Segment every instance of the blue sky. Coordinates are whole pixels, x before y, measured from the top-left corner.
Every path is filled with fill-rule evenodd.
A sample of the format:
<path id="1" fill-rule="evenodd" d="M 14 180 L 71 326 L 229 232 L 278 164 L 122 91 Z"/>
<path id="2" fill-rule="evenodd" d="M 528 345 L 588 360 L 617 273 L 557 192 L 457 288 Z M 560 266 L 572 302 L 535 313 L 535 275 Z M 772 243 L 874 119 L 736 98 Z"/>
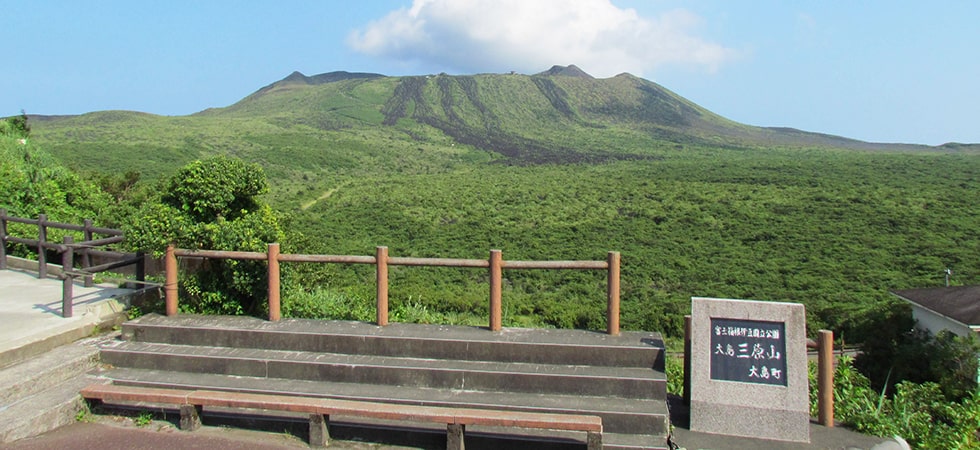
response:
<path id="1" fill-rule="evenodd" d="M 829 1 L 813 2 L 703 0 L 698 2 L 661 0 L 516 0 L 222 1 L 48 1 L 0 0 L 0 40 L 3 50 L 0 78 L 0 114 L 75 114 L 116 108 L 166 115 L 182 115 L 228 105 L 296 70 L 309 75 L 339 70 L 401 75 L 438 73 L 541 72 L 556 64 L 575 64 L 598 78 L 629 72 L 658 83 L 723 116 L 749 125 L 790 127 L 877 142 L 900 142 L 936 145 L 947 142 L 980 142 L 980 26 L 980 2 Z"/>

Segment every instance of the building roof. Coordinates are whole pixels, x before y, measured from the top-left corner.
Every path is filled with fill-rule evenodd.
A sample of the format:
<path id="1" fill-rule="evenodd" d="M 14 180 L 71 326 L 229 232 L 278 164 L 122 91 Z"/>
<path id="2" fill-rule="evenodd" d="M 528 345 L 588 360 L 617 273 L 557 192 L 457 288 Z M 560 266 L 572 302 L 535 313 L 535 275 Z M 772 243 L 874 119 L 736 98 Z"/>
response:
<path id="1" fill-rule="evenodd" d="M 968 326 L 980 326 L 980 286 L 959 286 L 953 287 L 927 288 L 893 291 L 892 293 L 905 300 L 953 319 Z"/>

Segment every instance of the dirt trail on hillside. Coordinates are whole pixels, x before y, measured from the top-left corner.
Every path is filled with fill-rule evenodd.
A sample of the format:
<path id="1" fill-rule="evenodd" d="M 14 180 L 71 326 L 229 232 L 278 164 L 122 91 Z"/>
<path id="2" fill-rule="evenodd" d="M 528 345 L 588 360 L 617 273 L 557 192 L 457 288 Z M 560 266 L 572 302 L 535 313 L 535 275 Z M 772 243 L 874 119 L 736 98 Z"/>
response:
<path id="1" fill-rule="evenodd" d="M 313 206 L 320 201 L 328 198 L 340 189 L 344 185 L 341 185 L 334 188 L 328 190 L 315 199 L 312 200 L 301 205 L 301 210 L 306 210 Z"/>

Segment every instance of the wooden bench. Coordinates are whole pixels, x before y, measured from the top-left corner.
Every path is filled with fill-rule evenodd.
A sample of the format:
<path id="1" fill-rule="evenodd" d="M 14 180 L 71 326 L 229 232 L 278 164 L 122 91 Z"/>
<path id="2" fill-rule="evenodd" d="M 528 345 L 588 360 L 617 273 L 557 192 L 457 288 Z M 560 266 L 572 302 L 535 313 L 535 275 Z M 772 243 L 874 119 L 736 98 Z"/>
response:
<path id="1" fill-rule="evenodd" d="M 186 390 L 93 384 L 81 390 L 82 397 L 91 402 L 117 403 L 122 402 L 136 402 L 179 405 L 181 430 L 193 431 L 201 426 L 200 416 L 204 407 L 240 408 L 291 412 L 309 414 L 310 428 L 310 446 L 325 447 L 329 440 L 328 425 L 330 415 L 352 416 L 375 419 L 438 423 L 447 424 L 447 450 L 464 450 L 464 432 L 467 425 L 574 431 L 587 432 L 587 450 L 602 450 L 602 422 L 599 416 L 491 410 L 470 408 L 436 407 L 335 399 L 203 390 Z"/>

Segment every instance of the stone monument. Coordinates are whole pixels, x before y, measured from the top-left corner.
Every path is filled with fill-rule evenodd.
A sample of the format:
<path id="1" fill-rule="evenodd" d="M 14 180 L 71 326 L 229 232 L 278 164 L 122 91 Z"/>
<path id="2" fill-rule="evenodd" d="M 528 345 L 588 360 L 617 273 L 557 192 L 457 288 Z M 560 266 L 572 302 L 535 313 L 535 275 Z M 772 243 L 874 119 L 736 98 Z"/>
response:
<path id="1" fill-rule="evenodd" d="M 691 337 L 691 382 L 690 429 L 694 431 L 796 442 L 809 442 L 809 397 L 805 310 L 803 304 L 742 300 L 692 298 Z"/>

